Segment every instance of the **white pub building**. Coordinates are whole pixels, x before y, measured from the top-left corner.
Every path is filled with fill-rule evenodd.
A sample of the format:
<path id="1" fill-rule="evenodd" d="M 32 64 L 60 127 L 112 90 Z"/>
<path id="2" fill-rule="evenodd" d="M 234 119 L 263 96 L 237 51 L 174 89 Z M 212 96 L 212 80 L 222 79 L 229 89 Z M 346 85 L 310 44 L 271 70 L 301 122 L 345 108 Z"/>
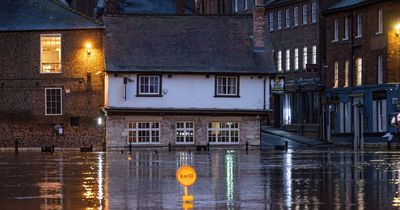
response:
<path id="1" fill-rule="evenodd" d="M 124 16 L 103 17 L 106 26 L 105 45 L 106 67 L 105 87 L 106 145 L 109 149 L 131 146 L 171 146 L 226 145 L 260 145 L 260 121 L 269 114 L 270 82 L 269 75 L 274 68 L 266 62 L 266 50 L 257 50 L 253 45 L 252 27 L 253 21 L 252 16 L 164 16 L 160 15 L 144 16 Z"/>

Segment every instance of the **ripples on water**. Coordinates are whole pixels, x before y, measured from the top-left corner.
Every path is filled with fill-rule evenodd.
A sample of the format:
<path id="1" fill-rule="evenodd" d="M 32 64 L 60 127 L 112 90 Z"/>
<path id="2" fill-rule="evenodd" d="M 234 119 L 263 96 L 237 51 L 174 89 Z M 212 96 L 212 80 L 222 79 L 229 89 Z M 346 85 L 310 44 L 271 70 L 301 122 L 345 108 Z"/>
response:
<path id="1" fill-rule="evenodd" d="M 400 176 L 400 153 L 377 152 L 301 151 L 278 152 L 268 151 L 251 151 L 247 154 L 242 151 L 220 151 L 206 152 L 161 152 L 147 151 L 128 153 L 111 152 L 103 153 L 56 152 L 52 154 L 33 152 L 22 152 L 18 154 L 4 152 L 0 153 L 0 209 L 164 209 L 180 209 L 183 189 L 175 179 L 176 169 L 183 165 L 191 165 L 196 168 L 198 175 L 197 183 L 189 189 L 189 193 L 195 196 L 195 209 L 368 209 L 400 209 Z"/>

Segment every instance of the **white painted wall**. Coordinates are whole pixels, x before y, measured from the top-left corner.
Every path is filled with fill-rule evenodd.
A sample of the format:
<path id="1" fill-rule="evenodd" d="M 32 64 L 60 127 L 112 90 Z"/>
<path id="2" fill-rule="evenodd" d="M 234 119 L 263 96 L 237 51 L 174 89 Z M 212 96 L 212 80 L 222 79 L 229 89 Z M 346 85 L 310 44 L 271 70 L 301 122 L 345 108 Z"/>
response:
<path id="1" fill-rule="evenodd" d="M 215 89 L 215 76 L 211 75 L 207 79 L 205 75 L 179 75 L 173 74 L 170 78 L 166 75 L 162 75 L 162 92 L 168 91 L 161 97 L 136 97 L 137 79 L 137 74 L 124 75 L 120 74 L 116 78 L 114 74 L 109 74 L 106 78 L 105 102 L 108 107 L 135 108 L 162 108 L 187 109 L 191 108 L 204 109 L 245 109 L 262 110 L 264 101 L 263 99 L 264 95 L 263 88 L 266 92 L 266 109 L 269 109 L 269 77 L 266 78 L 266 84 L 264 87 L 264 77 L 260 78 L 257 76 L 240 76 L 240 98 L 224 98 L 214 97 Z M 129 77 L 132 81 L 128 82 L 126 87 L 127 95 L 126 102 L 124 98 L 124 89 L 123 76 Z"/>

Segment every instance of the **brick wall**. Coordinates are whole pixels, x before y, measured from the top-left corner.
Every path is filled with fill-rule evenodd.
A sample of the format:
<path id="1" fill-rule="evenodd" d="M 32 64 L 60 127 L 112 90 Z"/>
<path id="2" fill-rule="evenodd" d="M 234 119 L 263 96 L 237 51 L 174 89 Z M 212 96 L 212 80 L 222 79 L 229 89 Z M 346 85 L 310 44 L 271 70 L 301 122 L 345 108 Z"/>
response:
<path id="1" fill-rule="evenodd" d="M 0 137 L 0 146 L 13 146 L 15 138 L 20 140 L 22 146 L 40 146 L 53 143 L 57 146 L 72 147 L 88 145 L 98 146 L 102 145 L 104 134 L 104 128 L 95 123 L 100 114 L 100 109 L 103 105 L 103 80 L 104 58 L 102 38 L 103 30 L 69 30 L 64 31 L 22 32 L 12 32 L 0 33 L 0 45 L 2 49 L 0 53 L 0 130 L 4 133 Z M 61 33 L 62 46 L 61 53 L 62 73 L 54 74 L 40 74 L 40 34 Z M 45 89 L 48 87 L 62 88 L 62 116 L 45 116 Z M 63 124 L 65 131 L 64 135 L 56 138 L 53 127 L 55 123 Z M 93 47 L 91 55 L 87 56 L 84 46 L 85 42 L 91 42 Z M 71 117 L 80 117 L 80 126 L 71 126 Z M 88 81 L 88 71 L 91 76 Z"/>

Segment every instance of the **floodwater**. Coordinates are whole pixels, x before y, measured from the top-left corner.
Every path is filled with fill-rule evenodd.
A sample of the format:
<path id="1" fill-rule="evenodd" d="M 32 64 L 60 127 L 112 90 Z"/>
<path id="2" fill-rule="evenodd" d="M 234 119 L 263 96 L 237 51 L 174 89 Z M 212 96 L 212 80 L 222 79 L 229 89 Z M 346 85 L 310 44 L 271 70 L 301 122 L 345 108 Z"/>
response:
<path id="1" fill-rule="evenodd" d="M 250 151 L 216 150 L 210 152 L 156 151 L 144 151 L 128 153 L 112 152 L 83 153 L 71 152 L 42 153 L 38 152 L 21 152 L 17 155 L 11 152 L 0 152 L 0 209 L 164 209 L 182 209 L 181 197 L 183 189 L 176 180 L 175 173 L 178 167 L 185 164 L 194 166 L 197 171 L 198 181 L 188 190 L 194 197 L 194 209 L 295 209 L 397 209 L 400 204 L 400 176 L 400 152 L 368 152 L 308 150 L 284 151 Z"/>

